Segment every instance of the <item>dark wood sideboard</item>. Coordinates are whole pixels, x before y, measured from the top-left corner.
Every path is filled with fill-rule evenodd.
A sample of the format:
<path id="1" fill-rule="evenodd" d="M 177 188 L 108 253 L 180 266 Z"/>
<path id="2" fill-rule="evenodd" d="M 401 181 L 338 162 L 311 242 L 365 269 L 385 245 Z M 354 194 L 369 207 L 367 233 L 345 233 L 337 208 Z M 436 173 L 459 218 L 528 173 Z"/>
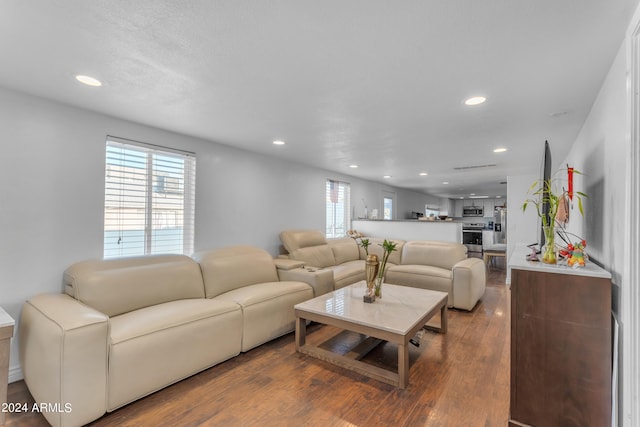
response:
<path id="1" fill-rule="evenodd" d="M 516 250 L 510 259 L 511 277 L 511 387 L 509 427 L 540 426 L 611 426 L 612 343 L 611 302 L 611 277 L 609 273 L 592 264 L 583 269 L 575 270 L 568 267 L 542 265 L 524 260 L 525 250 Z"/>

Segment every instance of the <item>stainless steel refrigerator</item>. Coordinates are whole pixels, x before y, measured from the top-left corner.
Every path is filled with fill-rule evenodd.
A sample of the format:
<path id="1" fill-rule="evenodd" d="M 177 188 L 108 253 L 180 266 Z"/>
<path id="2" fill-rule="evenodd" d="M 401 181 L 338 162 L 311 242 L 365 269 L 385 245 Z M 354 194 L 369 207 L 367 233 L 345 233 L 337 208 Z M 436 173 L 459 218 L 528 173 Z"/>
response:
<path id="1" fill-rule="evenodd" d="M 506 235 L 507 227 L 507 208 L 495 208 L 494 213 L 494 244 L 507 244 L 507 233 Z"/>

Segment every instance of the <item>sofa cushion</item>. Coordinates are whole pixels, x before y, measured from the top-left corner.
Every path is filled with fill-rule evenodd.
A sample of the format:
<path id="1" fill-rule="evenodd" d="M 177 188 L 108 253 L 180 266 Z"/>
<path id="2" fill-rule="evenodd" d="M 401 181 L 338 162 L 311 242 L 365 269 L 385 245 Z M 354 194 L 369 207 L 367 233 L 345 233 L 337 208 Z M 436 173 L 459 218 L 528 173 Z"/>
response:
<path id="1" fill-rule="evenodd" d="M 404 244 L 402 252 L 401 264 L 406 265 L 425 265 L 439 267 L 445 269 L 451 270 L 456 263 L 467 258 L 466 247 L 461 244 L 448 242 L 430 241 L 411 241 Z"/>
<path id="2" fill-rule="evenodd" d="M 294 310 L 294 305 L 312 298 L 314 296 L 312 287 L 306 283 L 294 281 L 281 281 L 251 285 L 236 289 L 217 296 L 216 300 L 234 302 L 241 306 L 243 314 L 242 351 L 247 351 L 257 346 L 294 330 L 295 315 Z"/>
<path id="3" fill-rule="evenodd" d="M 306 265 L 321 268 L 330 266 L 334 266 L 336 262 L 332 251 L 328 244 L 317 246 L 298 249 L 290 253 L 290 258 L 293 259 L 303 261 Z"/>
<path id="4" fill-rule="evenodd" d="M 234 246 L 196 253 L 193 257 L 200 265 L 204 281 L 207 298 L 211 298 L 229 291 L 246 286 L 258 283 L 278 281 L 278 277 L 274 261 L 270 254 L 263 249 L 251 246 Z"/>
<path id="5" fill-rule="evenodd" d="M 240 306 L 232 302 L 207 299 L 202 298 L 168 302 L 130 312 L 110 319 L 111 341 L 109 348 L 108 391 L 107 411 L 111 411 L 128 403 L 239 354 L 241 348 L 242 326 L 242 314 Z"/>
<path id="6" fill-rule="evenodd" d="M 179 255 L 152 255 L 117 259 L 84 261 L 71 265 L 64 273 L 63 279 L 66 293 L 87 305 L 109 316 L 114 316 L 142 308 L 175 300 L 204 297 L 204 288 L 200 268 L 197 263 L 187 256 Z"/>
<path id="7" fill-rule="evenodd" d="M 287 230 L 280 233 L 280 238 L 283 245 L 287 252 L 291 253 L 298 249 L 328 244 L 324 234 L 316 230 Z"/>
<path id="8" fill-rule="evenodd" d="M 424 289 L 444 292 L 448 292 L 448 304 L 450 307 L 453 303 L 452 289 L 453 273 L 451 270 L 433 266 L 423 265 L 394 265 L 387 268 L 385 275 L 385 282 L 387 283 Z"/>
<path id="9" fill-rule="evenodd" d="M 291 259 L 303 261 L 307 265 L 320 268 L 335 265 L 336 263 L 333 253 L 327 242 L 325 235 L 316 230 L 288 230 L 280 233 L 280 238 Z"/>
<path id="10" fill-rule="evenodd" d="M 330 239 L 328 243 L 333 253 L 336 266 L 346 262 L 360 259 L 360 253 L 358 247 L 358 243 L 354 239 L 349 237 L 344 238 Z"/>
<path id="11" fill-rule="evenodd" d="M 357 260 L 355 261 L 349 261 L 336 266 L 328 267 L 326 268 L 332 270 L 334 275 L 334 285 L 336 290 L 362 280 L 365 280 L 365 260 Z"/>

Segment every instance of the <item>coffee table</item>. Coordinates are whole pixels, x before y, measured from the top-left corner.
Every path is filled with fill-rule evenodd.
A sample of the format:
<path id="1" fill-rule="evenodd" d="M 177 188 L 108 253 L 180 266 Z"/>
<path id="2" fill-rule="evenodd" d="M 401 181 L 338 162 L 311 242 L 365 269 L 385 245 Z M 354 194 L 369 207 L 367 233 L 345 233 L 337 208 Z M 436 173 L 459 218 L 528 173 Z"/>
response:
<path id="1" fill-rule="evenodd" d="M 445 334 L 447 329 L 447 293 L 389 284 L 382 284 L 382 298 L 372 303 L 363 303 L 363 296 L 366 290 L 366 283 L 362 281 L 295 305 L 296 326 L 295 337 L 297 351 L 359 373 L 400 388 L 406 388 L 409 380 L 409 355 L 408 348 L 409 340 L 439 311 L 441 315 L 440 328 L 430 328 Z M 359 344 L 355 348 L 343 355 L 306 343 L 306 321 L 312 321 L 365 335 L 367 339 Z M 398 370 L 395 372 L 360 361 L 364 356 L 382 341 L 398 344 Z"/>

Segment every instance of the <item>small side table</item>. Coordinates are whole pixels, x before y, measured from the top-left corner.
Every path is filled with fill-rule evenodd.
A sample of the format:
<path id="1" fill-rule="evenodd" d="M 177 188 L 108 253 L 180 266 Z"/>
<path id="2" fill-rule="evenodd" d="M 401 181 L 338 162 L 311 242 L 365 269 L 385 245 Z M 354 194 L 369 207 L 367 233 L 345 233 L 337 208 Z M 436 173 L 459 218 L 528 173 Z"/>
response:
<path id="1" fill-rule="evenodd" d="M 13 318 L 9 315 L 0 306 L 0 405 L 7 402 L 8 370 L 9 366 L 10 350 L 11 339 L 13 336 L 15 322 Z M 5 413 L 0 410 L 0 425 L 5 425 Z"/>

